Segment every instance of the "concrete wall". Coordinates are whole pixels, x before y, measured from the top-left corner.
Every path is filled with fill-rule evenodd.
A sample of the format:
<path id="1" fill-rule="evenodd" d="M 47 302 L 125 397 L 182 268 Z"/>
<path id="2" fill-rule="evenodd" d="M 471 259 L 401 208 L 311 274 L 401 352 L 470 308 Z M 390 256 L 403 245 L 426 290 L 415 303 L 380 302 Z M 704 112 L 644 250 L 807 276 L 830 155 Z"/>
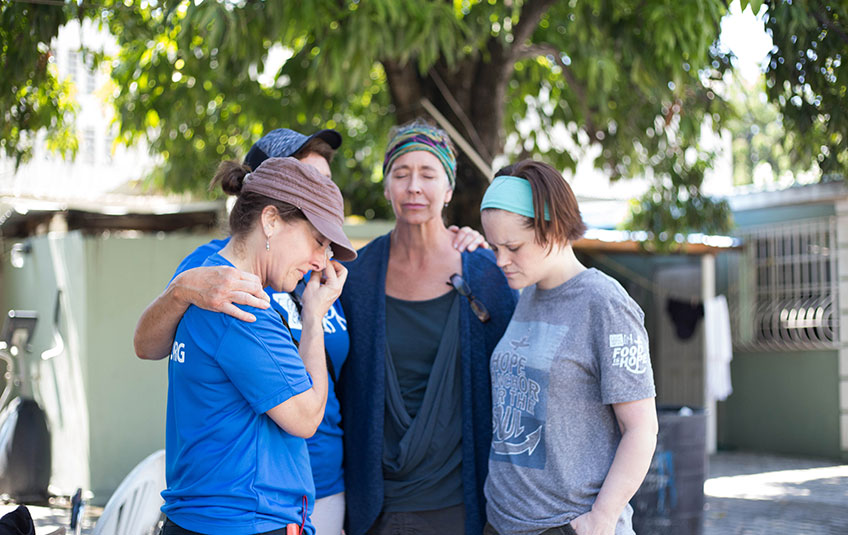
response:
<path id="1" fill-rule="evenodd" d="M 846 204 L 841 202 L 758 208 L 734 213 L 735 222 L 741 228 L 766 224 L 823 217 L 838 216 L 839 273 L 835 274 L 839 284 L 842 322 L 840 346 L 832 350 L 806 351 L 779 351 L 765 352 L 735 351 L 731 367 L 734 392 L 725 402 L 719 404 L 719 447 L 843 459 L 848 459 L 848 351 L 848 259 L 846 252 L 848 243 L 842 235 L 848 226 L 848 210 L 836 208 Z M 728 264 L 720 257 L 718 263 L 718 292 L 727 291 Z"/>
<path id="2" fill-rule="evenodd" d="M 45 350 L 55 345 L 52 321 L 57 290 L 62 288 L 62 306 L 59 325 L 66 349 L 61 354 L 41 364 L 38 385 L 38 398 L 50 418 L 53 445 L 53 492 L 67 494 L 80 487 L 94 491 L 94 503 L 103 504 L 133 466 L 151 452 L 164 447 L 164 427 L 167 380 L 166 363 L 141 361 L 134 356 L 132 341 L 135 324 L 144 307 L 164 288 L 181 258 L 199 244 L 207 242 L 210 236 L 176 234 L 129 237 L 85 236 L 76 231 L 72 233 L 32 238 L 33 249 L 22 270 L 3 265 L 2 305 L 6 308 L 25 308 L 38 310 L 40 318 L 32 344 L 34 360 Z"/>
<path id="3" fill-rule="evenodd" d="M 726 401 L 719 404 L 719 447 L 724 448 L 832 458 L 840 458 L 840 418 L 838 387 L 838 351 L 770 352 L 747 352 L 735 351 L 731 367 L 734 392 Z"/>
<path id="4" fill-rule="evenodd" d="M 3 267 L 3 317 L 9 309 L 25 309 L 37 311 L 39 317 L 31 343 L 32 353 L 24 356 L 38 375 L 34 395 L 48 415 L 53 446 L 53 475 L 50 483 L 68 494 L 78 487 L 89 489 L 88 416 L 82 367 L 86 353 L 83 333 L 86 322 L 85 265 L 81 236 L 77 234 L 60 236 L 40 236 L 31 239 L 32 252 L 24 257 L 24 265 L 20 269 L 12 267 L 6 258 Z M 58 328 L 65 350 L 50 360 L 42 361 L 40 357 L 45 350 L 55 347 L 54 309 L 59 287 L 63 288 Z"/>

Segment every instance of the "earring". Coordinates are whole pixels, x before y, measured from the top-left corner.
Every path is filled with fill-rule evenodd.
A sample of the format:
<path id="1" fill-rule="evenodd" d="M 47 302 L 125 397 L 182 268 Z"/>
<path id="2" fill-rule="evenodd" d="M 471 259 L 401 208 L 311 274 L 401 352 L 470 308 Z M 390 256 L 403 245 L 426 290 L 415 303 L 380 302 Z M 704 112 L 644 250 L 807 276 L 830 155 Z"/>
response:
<path id="1" fill-rule="evenodd" d="M 445 204 L 444 202 L 444 208 L 447 208 L 449 205 L 450 204 L 446 202 Z"/>
<path id="2" fill-rule="evenodd" d="M 266 240 L 266 251 L 270 251 L 270 241 L 267 237 Z"/>

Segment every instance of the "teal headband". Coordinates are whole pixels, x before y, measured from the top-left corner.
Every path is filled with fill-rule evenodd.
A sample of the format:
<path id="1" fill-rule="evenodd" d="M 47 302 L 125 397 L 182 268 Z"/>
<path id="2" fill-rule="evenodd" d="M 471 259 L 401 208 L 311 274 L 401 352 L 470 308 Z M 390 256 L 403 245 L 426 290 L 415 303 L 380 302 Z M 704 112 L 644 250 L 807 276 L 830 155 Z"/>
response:
<path id="1" fill-rule="evenodd" d="M 525 179 L 513 176 L 500 176 L 495 178 L 486 191 L 481 204 L 481 211 L 488 208 L 501 209 L 533 219 L 535 216 L 531 184 Z M 544 220 L 550 220 L 547 204 L 544 211 Z"/>

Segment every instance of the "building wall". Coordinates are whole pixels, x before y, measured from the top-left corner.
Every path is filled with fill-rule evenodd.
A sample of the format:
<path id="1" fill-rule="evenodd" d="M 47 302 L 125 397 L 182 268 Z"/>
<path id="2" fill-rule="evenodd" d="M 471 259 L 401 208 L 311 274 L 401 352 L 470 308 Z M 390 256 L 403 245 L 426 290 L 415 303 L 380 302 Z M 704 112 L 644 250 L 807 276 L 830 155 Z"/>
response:
<path id="1" fill-rule="evenodd" d="M 839 344 L 832 349 L 809 351 L 735 351 L 731 368 L 734 393 L 724 402 L 719 404 L 719 447 L 800 455 L 848 459 L 848 238 L 848 206 L 845 200 L 821 201 L 816 204 L 768 206 L 733 213 L 738 228 L 836 216 L 838 272 L 834 274 L 839 291 L 841 324 Z M 719 293 L 726 291 L 728 284 L 728 263 L 720 257 L 718 264 Z M 790 190 L 782 193 L 789 196 L 799 194 Z"/>
<path id="2" fill-rule="evenodd" d="M 56 291 L 62 288 L 62 308 L 59 325 L 66 351 L 40 365 L 39 398 L 50 420 L 53 448 L 53 472 L 51 484 L 56 492 L 70 495 L 78 486 L 94 492 L 93 503 L 103 505 L 120 482 L 136 464 L 151 452 L 163 448 L 167 381 L 167 363 L 141 361 L 134 356 L 132 341 L 135 324 L 143 309 L 166 285 L 180 259 L 192 249 L 211 237 L 203 235 L 177 234 L 131 237 L 85 236 L 78 232 L 32 238 L 33 249 L 22 270 L 3 265 L 3 305 L 7 308 L 37 309 L 40 318 L 32 344 L 35 358 L 55 344 L 52 322 Z"/>
<path id="3" fill-rule="evenodd" d="M 839 367 L 838 371 L 840 379 L 839 387 L 840 425 L 841 435 L 840 439 L 842 459 L 848 459 L 848 199 L 843 199 L 836 203 L 835 210 L 837 217 L 837 239 L 839 271 L 838 277 L 840 321 L 841 342 L 838 349 L 839 361 Z"/>
<path id="4" fill-rule="evenodd" d="M 4 316 L 9 309 L 35 310 L 39 316 L 31 342 L 32 352 L 25 356 L 39 377 L 35 387 L 35 398 L 47 413 L 51 434 L 53 458 L 51 484 L 65 493 L 71 493 L 77 488 L 89 489 L 88 411 L 85 396 L 85 379 L 82 369 L 86 357 L 84 333 L 87 320 L 85 268 L 81 236 L 77 234 L 60 236 L 44 235 L 30 239 L 33 251 L 24 257 L 24 265 L 20 268 L 13 268 L 5 257 L 3 266 L 2 309 Z M 44 351 L 57 346 L 55 335 L 59 332 L 65 350 L 44 362 L 40 357 Z M 57 331 L 54 325 L 54 312 L 59 288 L 62 288 Z"/>
<path id="5" fill-rule="evenodd" d="M 164 447 L 165 412 L 167 393 L 167 361 L 150 362 L 137 359 L 133 349 L 134 327 L 141 313 L 147 305 L 167 284 L 178 262 L 197 245 L 208 241 L 208 236 L 174 234 L 159 238 L 150 235 L 135 239 L 111 238 L 90 238 L 85 240 L 84 255 L 86 264 L 87 304 L 87 395 L 90 419 L 91 487 L 97 499 L 107 498 L 134 465 L 149 454 Z"/>
<path id="6" fill-rule="evenodd" d="M 112 99 L 113 86 L 108 70 L 109 61 L 95 69 L 86 50 L 115 54 L 118 50 L 115 39 L 93 21 L 87 19 L 83 21 L 72 20 L 63 26 L 51 44 L 52 56 L 50 60 L 57 68 L 59 77 L 74 84 L 74 97 L 79 106 L 75 126 L 79 149 L 75 157 L 65 158 L 47 149 L 45 132 L 37 133 L 32 159 L 19 166 L 10 158 L 0 157 L 0 193 L 15 196 L 32 196 L 49 199 L 93 201 L 118 189 L 127 182 L 140 179 L 151 170 L 155 162 L 143 142 L 135 142 L 131 148 L 115 142 L 118 131 Z"/>
<path id="7" fill-rule="evenodd" d="M 768 452 L 784 454 L 836 458 L 841 457 L 838 384 L 838 351 L 824 351 L 794 352 L 735 352 L 731 368 L 734 392 L 725 402 L 719 403 L 719 447 L 724 449 Z"/>

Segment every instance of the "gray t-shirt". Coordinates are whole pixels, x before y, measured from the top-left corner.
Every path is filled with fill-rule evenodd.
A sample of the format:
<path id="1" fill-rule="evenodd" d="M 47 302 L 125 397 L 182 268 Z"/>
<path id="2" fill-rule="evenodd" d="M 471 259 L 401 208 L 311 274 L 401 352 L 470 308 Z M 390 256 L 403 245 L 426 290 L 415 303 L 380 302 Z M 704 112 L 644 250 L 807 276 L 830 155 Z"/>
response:
<path id="1" fill-rule="evenodd" d="M 501 535 L 536 534 L 567 523 L 590 510 L 611 465 L 621 436 L 611 404 L 655 397 L 655 392 L 643 312 L 616 280 L 594 269 L 588 269 L 552 290 L 529 287 L 523 291 L 511 321 L 491 358 L 493 409 L 493 439 L 485 490 L 488 520 Z M 628 504 L 617 523 L 615 535 L 632 534 L 632 510 Z"/>

